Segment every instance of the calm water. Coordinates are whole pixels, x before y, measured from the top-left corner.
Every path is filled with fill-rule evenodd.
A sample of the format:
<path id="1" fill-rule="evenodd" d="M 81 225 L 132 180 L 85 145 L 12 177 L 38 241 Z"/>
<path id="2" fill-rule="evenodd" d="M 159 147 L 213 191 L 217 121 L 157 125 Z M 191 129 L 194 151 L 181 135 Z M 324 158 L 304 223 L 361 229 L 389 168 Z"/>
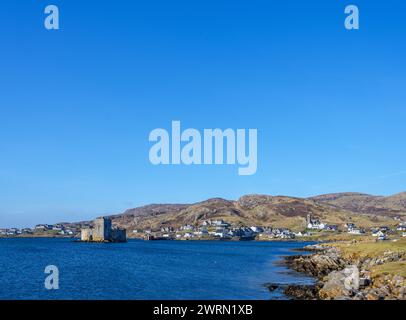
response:
<path id="1" fill-rule="evenodd" d="M 268 282 L 289 283 L 312 283 L 311 279 L 290 271 L 276 262 L 284 255 L 297 254 L 291 250 L 308 244 L 303 242 L 246 242 L 196 241 L 143 241 L 131 240 L 127 243 L 119 244 L 104 244 L 76 243 L 69 239 L 39 239 L 0 239 L 0 299 L 280 299 L 285 297 L 280 293 L 271 293 L 263 285 Z M 46 265 L 57 265 L 60 273 L 60 290 L 46 290 L 44 286 L 45 275 L 44 270 Z"/>

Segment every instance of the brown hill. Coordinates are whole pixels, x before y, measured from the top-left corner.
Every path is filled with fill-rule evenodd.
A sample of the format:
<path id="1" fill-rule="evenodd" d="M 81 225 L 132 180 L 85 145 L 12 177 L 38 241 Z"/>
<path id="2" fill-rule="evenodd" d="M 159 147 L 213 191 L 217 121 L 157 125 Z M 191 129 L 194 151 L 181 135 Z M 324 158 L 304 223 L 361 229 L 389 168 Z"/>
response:
<path id="1" fill-rule="evenodd" d="M 331 205 L 339 209 L 347 210 L 348 211 L 359 214 L 370 214 L 384 216 L 398 216 L 406 214 L 406 192 L 386 197 L 369 195 L 360 193 L 339 193 L 322 195 L 310 198 L 311 199 L 317 202 Z"/>
<path id="2" fill-rule="evenodd" d="M 223 219 L 235 226 L 244 225 L 254 225 L 280 227 L 286 227 L 296 230 L 303 230 L 306 224 L 305 219 L 308 213 L 321 219 L 326 223 L 342 225 L 350 221 L 364 227 L 368 227 L 381 224 L 394 224 L 393 219 L 389 216 L 406 214 L 405 193 L 388 197 L 382 197 L 356 193 L 341 193 L 325 195 L 309 198 L 302 198 L 282 196 L 258 195 L 246 195 L 235 201 L 215 198 L 193 204 L 155 204 L 128 210 L 121 214 L 112 216 L 114 224 L 130 229 L 147 229 L 158 230 L 162 227 L 171 226 L 175 228 L 185 224 L 200 225 L 206 219 Z"/>

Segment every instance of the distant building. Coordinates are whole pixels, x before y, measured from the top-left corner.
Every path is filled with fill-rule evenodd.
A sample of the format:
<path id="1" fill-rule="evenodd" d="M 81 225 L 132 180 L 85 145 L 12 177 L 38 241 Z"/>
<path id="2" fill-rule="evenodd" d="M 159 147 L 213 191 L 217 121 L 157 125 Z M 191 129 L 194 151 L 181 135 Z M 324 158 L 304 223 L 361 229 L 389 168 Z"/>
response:
<path id="1" fill-rule="evenodd" d="M 207 220 L 203 222 L 203 226 L 208 226 L 225 227 L 229 227 L 230 225 L 230 224 L 221 219 L 219 220 Z"/>
<path id="2" fill-rule="evenodd" d="M 93 227 L 83 228 L 81 231 L 81 240 L 91 242 L 126 242 L 126 229 L 114 228 L 113 229 L 111 219 L 104 217 L 101 218 L 98 218 L 93 221 Z"/>
<path id="3" fill-rule="evenodd" d="M 319 221 L 321 220 L 317 219 L 314 219 L 311 214 L 308 214 L 306 218 L 307 228 L 310 229 L 323 229 L 325 228 L 325 224 Z"/>
<path id="4" fill-rule="evenodd" d="M 251 226 L 250 228 L 253 232 L 257 233 L 261 233 L 264 232 L 264 229 L 260 227 L 256 226 Z"/>
<path id="5" fill-rule="evenodd" d="M 380 230 L 375 230 L 372 234 L 372 236 L 379 237 L 385 236 L 386 235 L 385 232 L 384 232 Z"/>
<path id="6" fill-rule="evenodd" d="M 188 231 L 192 231 L 195 230 L 195 227 L 191 225 L 185 225 L 181 227 L 180 230 Z"/>
<path id="7" fill-rule="evenodd" d="M 353 223 L 346 223 L 345 226 L 349 232 L 351 229 L 356 229 L 356 225 Z"/>
<path id="8" fill-rule="evenodd" d="M 365 230 L 360 228 L 351 228 L 353 229 L 348 229 L 348 232 L 349 234 L 360 235 L 365 233 Z"/>
<path id="9" fill-rule="evenodd" d="M 334 225 L 325 225 L 324 229 L 328 231 L 334 231 L 332 232 L 338 231 L 338 226 Z"/>
<path id="10" fill-rule="evenodd" d="M 41 230 L 43 231 L 48 230 L 52 228 L 52 226 L 45 224 L 39 224 L 35 226 L 35 230 Z"/>
<path id="11" fill-rule="evenodd" d="M 347 231 L 349 234 L 360 235 L 365 233 L 365 230 L 356 226 L 354 223 L 346 223 L 345 226 L 347 229 Z"/>
<path id="12" fill-rule="evenodd" d="M 221 219 L 222 220 L 214 220 L 213 223 L 215 226 L 225 227 L 229 227 L 230 225 L 230 224 Z"/>
<path id="13" fill-rule="evenodd" d="M 406 225 L 400 224 L 397 228 L 398 231 L 406 231 Z"/>

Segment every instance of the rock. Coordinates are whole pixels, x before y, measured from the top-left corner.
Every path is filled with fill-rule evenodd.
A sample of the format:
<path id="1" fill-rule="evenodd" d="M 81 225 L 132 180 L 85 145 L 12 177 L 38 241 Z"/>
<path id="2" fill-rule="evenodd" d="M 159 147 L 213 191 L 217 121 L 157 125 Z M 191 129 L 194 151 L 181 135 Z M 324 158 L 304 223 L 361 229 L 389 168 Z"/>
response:
<path id="1" fill-rule="evenodd" d="M 341 271 L 334 271 L 329 274 L 326 278 L 325 282 L 323 286 L 319 292 L 319 296 L 323 299 L 335 299 L 342 296 L 348 297 L 356 294 L 359 289 L 359 272 L 357 266 L 353 265 L 348 267 Z"/>
<path id="2" fill-rule="evenodd" d="M 389 297 L 391 291 L 387 285 L 383 286 L 378 289 L 378 294 L 381 299 L 384 299 L 385 297 Z"/>
<path id="3" fill-rule="evenodd" d="M 397 299 L 402 300 L 406 300 L 406 286 L 402 286 L 398 291 L 398 294 Z"/>
<path id="4" fill-rule="evenodd" d="M 286 286 L 285 293 L 297 299 L 360 300 L 406 300 L 406 279 L 399 275 L 392 275 L 387 273 L 373 274 L 370 272 L 372 267 L 390 262 L 402 261 L 406 258 L 406 254 L 387 250 L 384 254 L 377 257 L 360 258 L 359 256 L 346 256 L 346 259 L 341 258 L 340 251 L 333 247 L 324 247 L 322 251 L 320 247 L 314 247 L 314 254 L 302 256 L 291 256 L 286 258 L 286 262 L 289 267 L 299 272 L 305 273 L 318 278 L 321 282 L 314 286 Z"/>
<path id="5" fill-rule="evenodd" d="M 267 284 L 265 286 L 270 290 L 268 291 L 272 292 L 279 288 L 279 285 L 273 284 Z"/>
<path id="6" fill-rule="evenodd" d="M 356 291 L 359 290 L 359 271 L 357 266 L 353 265 L 346 268 L 345 268 L 343 272 L 345 276 L 344 281 L 344 285 L 347 290 L 352 290 Z"/>
<path id="7" fill-rule="evenodd" d="M 331 249 L 325 252 L 304 256 L 291 256 L 286 258 L 286 262 L 289 267 L 299 272 L 301 272 L 320 278 L 328 274 L 332 271 L 339 270 L 345 267 L 346 263 L 339 255 L 337 251 Z"/>
<path id="8" fill-rule="evenodd" d="M 360 288 L 364 288 L 370 285 L 371 283 L 371 282 L 370 278 L 366 278 L 366 277 L 364 278 L 360 278 L 359 281 L 359 286 Z"/>
<path id="9" fill-rule="evenodd" d="M 397 287 L 401 287 L 402 286 L 404 282 L 404 278 L 402 276 L 396 275 L 395 275 L 392 280 L 393 285 Z"/>
<path id="10" fill-rule="evenodd" d="M 364 300 L 366 299 L 365 295 L 361 292 L 357 292 L 353 298 L 355 300 Z"/>
<path id="11" fill-rule="evenodd" d="M 303 251 L 323 251 L 327 249 L 328 247 L 321 245 L 317 244 L 313 244 L 315 245 L 308 245 L 303 248 Z"/>
<path id="12" fill-rule="evenodd" d="M 299 300 L 311 300 L 318 299 L 318 293 L 319 289 L 314 285 L 288 285 L 284 291 L 285 294 Z"/>
<path id="13" fill-rule="evenodd" d="M 378 300 L 379 298 L 379 297 L 375 292 L 371 292 L 367 294 L 366 297 L 367 300 Z"/>
<path id="14" fill-rule="evenodd" d="M 347 296 L 340 296 L 333 299 L 336 300 L 351 300 L 353 299 Z"/>

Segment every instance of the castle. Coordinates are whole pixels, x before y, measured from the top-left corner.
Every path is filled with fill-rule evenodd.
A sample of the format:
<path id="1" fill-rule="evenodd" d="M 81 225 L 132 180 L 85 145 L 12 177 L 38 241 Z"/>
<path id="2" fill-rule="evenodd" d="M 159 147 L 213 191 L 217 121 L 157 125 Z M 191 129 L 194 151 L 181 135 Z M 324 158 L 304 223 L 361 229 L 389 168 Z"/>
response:
<path id="1" fill-rule="evenodd" d="M 93 227 L 83 228 L 81 230 L 81 241 L 92 242 L 126 242 L 126 230 L 114 227 L 112 225 L 111 219 L 104 217 L 98 218 L 93 221 Z"/>

